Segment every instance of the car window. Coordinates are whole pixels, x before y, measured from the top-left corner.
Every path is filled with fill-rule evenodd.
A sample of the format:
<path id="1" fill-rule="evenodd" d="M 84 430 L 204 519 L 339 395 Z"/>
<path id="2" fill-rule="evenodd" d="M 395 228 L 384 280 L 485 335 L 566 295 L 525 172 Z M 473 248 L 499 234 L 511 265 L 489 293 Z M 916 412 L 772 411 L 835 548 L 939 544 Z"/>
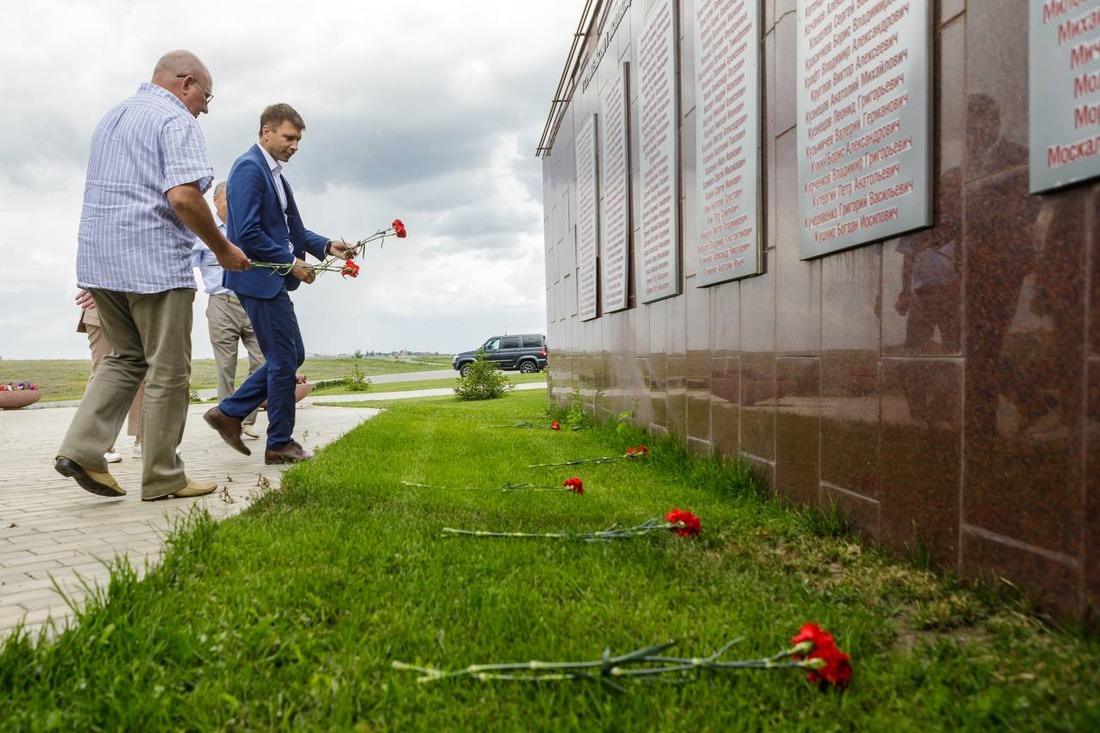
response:
<path id="1" fill-rule="evenodd" d="M 518 336 L 511 336 L 509 337 L 503 337 L 500 341 L 500 349 L 519 349 L 520 341 Z"/>
<path id="2" fill-rule="evenodd" d="M 496 350 L 500 348 L 500 338 L 492 338 L 484 344 L 482 348 L 487 351 L 491 351 Z"/>
<path id="3" fill-rule="evenodd" d="M 541 336 L 522 336 L 523 346 L 526 348 L 541 348 L 543 344 Z"/>

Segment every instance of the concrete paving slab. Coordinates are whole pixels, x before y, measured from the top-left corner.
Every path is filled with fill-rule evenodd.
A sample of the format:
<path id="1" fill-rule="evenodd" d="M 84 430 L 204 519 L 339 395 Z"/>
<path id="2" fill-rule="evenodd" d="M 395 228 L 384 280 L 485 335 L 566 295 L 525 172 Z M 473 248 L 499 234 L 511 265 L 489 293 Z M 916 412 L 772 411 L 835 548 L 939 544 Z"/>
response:
<path id="1" fill-rule="evenodd" d="M 217 520 L 233 516 L 246 509 L 263 492 L 262 483 L 278 486 L 284 466 L 266 466 L 263 461 L 263 440 L 248 441 L 254 452 L 250 458 L 232 451 L 200 418 L 210 404 L 191 405 L 181 451 L 190 479 L 219 482 L 219 490 L 205 497 L 147 502 L 140 501 L 140 460 L 131 457 L 129 439 L 121 435 L 119 447 L 125 460 L 110 466 L 111 473 L 129 493 L 125 498 L 104 498 L 88 493 L 53 469 L 54 454 L 75 412 L 75 407 L 0 412 L 0 444 L 5 448 L 0 464 L 0 640 L 5 639 L 19 623 L 34 636 L 42 628 L 61 630 L 73 619 L 69 602 L 79 606 L 97 586 L 106 586 L 112 561 L 126 556 L 139 574 L 159 561 L 167 531 L 197 505 L 206 508 Z M 379 412 L 369 407 L 315 406 L 306 399 L 297 410 L 296 436 L 310 450 L 331 442 Z M 263 429 L 266 420 L 262 412 L 257 425 Z"/>
<path id="2" fill-rule="evenodd" d="M 239 514 L 266 490 L 262 484 L 277 487 L 286 466 L 266 466 L 263 461 L 263 440 L 247 440 L 254 454 L 246 457 L 230 449 L 200 417 L 212 404 L 191 404 L 181 452 L 190 479 L 219 482 L 219 489 L 206 497 L 145 502 L 140 501 L 140 460 L 131 456 L 129 438 L 121 436 L 117 447 L 125 459 L 109 467 L 113 476 L 130 493 L 124 498 L 105 498 L 88 493 L 53 469 L 55 453 L 76 409 L 75 405 L 51 407 L 40 402 L 32 409 L 0 412 L 0 446 L 5 446 L 0 465 L 0 645 L 20 623 L 33 638 L 41 630 L 55 631 L 65 628 L 74 615 L 69 603 L 79 607 L 92 591 L 107 585 L 111 563 L 124 556 L 139 575 L 159 561 L 167 532 L 196 505 L 205 507 L 216 520 Z M 371 393 L 308 397 L 297 406 L 296 437 L 310 450 L 333 441 L 381 411 L 375 408 L 349 407 L 339 404 L 453 394 L 446 388 L 387 393 Z M 519 390 L 546 389 L 546 383 L 517 384 Z M 262 412 L 256 424 L 261 435 L 266 427 L 266 416 Z"/>

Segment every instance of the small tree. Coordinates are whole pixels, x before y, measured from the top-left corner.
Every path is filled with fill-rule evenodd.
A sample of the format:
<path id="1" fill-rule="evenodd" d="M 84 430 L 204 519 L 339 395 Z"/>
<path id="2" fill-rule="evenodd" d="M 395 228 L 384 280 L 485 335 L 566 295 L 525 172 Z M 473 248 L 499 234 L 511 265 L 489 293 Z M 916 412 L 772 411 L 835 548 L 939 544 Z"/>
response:
<path id="1" fill-rule="evenodd" d="M 358 365 L 354 364 L 352 374 L 348 375 L 343 378 L 343 385 L 349 392 L 359 392 L 368 391 L 371 387 L 371 379 L 360 372 Z"/>
<path id="2" fill-rule="evenodd" d="M 514 389 L 507 377 L 498 370 L 496 363 L 486 359 L 484 350 L 479 350 L 474 362 L 470 364 L 464 376 L 458 378 L 457 385 L 454 389 L 456 397 L 459 401 L 469 401 L 493 399 L 503 397 L 505 393 Z"/>

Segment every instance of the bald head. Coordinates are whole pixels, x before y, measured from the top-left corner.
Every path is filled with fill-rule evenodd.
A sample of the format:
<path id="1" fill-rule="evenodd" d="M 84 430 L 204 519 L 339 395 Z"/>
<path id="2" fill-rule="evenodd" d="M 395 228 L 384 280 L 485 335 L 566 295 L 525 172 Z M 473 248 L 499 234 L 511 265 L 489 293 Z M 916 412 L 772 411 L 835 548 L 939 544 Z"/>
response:
<path id="1" fill-rule="evenodd" d="M 203 81 L 212 81 L 209 70 L 195 54 L 182 49 L 169 52 L 159 59 L 154 69 L 152 81 L 155 83 L 162 79 L 175 79 L 179 74 L 192 75 Z"/>
<path id="2" fill-rule="evenodd" d="M 158 60 L 153 72 L 152 83 L 169 91 L 179 98 L 195 117 L 207 110 L 208 99 L 212 98 L 213 82 L 212 76 L 207 68 L 196 55 L 188 51 L 180 49 L 167 53 Z"/>

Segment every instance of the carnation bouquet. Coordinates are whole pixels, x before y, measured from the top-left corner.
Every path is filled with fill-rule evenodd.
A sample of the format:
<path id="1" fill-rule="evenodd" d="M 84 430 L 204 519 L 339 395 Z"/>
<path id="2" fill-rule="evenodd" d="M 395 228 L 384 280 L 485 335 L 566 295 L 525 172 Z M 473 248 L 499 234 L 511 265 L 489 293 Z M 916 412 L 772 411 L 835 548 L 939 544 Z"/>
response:
<path id="1" fill-rule="evenodd" d="M 624 693 L 624 682 L 661 681 L 673 676 L 673 681 L 689 682 L 697 679 L 700 671 L 763 670 L 797 669 L 806 671 L 808 680 L 826 691 L 831 686 L 844 690 L 852 678 L 850 656 L 839 649 L 832 634 L 813 623 L 807 623 L 791 640 L 792 645 L 769 657 L 744 660 L 725 660 L 721 658 L 741 639 L 733 639 L 706 657 L 677 657 L 668 651 L 678 643 L 671 641 L 640 648 L 614 657 L 607 648 L 599 660 L 568 662 L 531 661 L 527 662 L 473 664 L 461 669 L 447 670 L 395 661 L 390 664 L 394 669 L 419 673 L 418 682 L 427 683 L 448 679 L 465 678 L 486 682 L 495 681 L 546 682 L 573 681 L 594 681 L 611 690 Z"/>
<path id="2" fill-rule="evenodd" d="M 382 229 L 350 246 L 347 250 L 349 254 L 345 260 L 334 256 L 329 257 L 319 264 L 305 264 L 301 265 L 253 261 L 250 266 L 271 269 L 282 275 L 289 273 L 296 266 L 300 269 L 317 274 L 330 271 L 339 272 L 341 276 L 354 278 L 358 276 L 360 267 L 355 258 L 360 256 L 370 242 L 378 241 L 380 248 L 384 246 L 385 237 L 390 236 L 400 239 L 408 237 L 406 227 L 400 219 L 395 219 L 388 228 Z"/>
<path id="3" fill-rule="evenodd" d="M 699 517 L 688 511 L 674 508 L 663 517 L 654 517 L 631 527 L 620 527 L 616 524 L 603 530 L 584 532 L 574 532 L 566 531 L 547 533 L 506 532 L 479 530 L 470 530 L 445 527 L 441 530 L 445 536 L 460 536 L 510 538 L 574 539 L 592 542 L 597 541 L 625 539 L 656 533 L 672 532 L 681 537 L 690 537 L 700 534 L 702 528 Z M 575 493 L 583 493 L 583 486 L 578 478 L 575 485 L 570 478 L 564 486 Z"/>

